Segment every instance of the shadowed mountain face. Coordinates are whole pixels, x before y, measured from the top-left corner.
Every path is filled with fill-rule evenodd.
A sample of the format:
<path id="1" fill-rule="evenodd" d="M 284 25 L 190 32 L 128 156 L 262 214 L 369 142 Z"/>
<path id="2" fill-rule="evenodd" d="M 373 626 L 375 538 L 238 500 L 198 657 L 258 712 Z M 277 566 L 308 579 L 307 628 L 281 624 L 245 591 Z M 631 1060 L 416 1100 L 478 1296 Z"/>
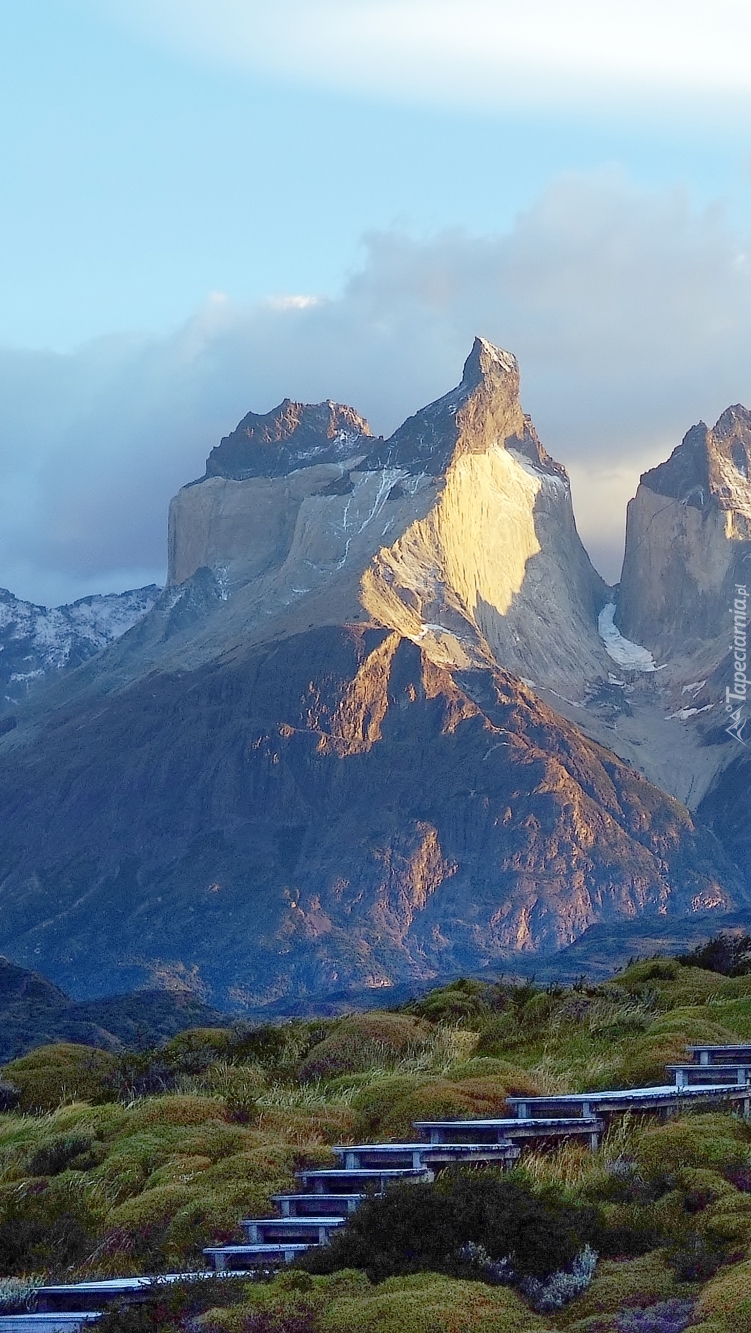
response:
<path id="1" fill-rule="evenodd" d="M 685 810 L 562 720 L 505 672 L 440 670 L 416 645 L 387 630 L 330 628 L 308 632 L 181 676 L 157 675 L 99 705 L 53 719 L 40 741 L 0 768 L 0 948 L 81 995 L 176 978 L 221 1003 L 245 1004 L 477 969 L 523 951 L 552 950 L 568 944 L 591 925 L 640 915 L 704 912 L 732 907 L 741 887 L 713 838 L 697 831 Z"/>
<path id="2" fill-rule="evenodd" d="M 624 635 L 666 656 L 703 652 L 720 636 L 725 650 L 733 628 L 728 616 L 736 583 L 751 583 L 751 413 L 739 404 L 725 410 L 712 430 L 702 422 L 692 428 L 668 460 L 642 476 L 636 497 L 629 504 L 626 547 L 617 618 Z"/>

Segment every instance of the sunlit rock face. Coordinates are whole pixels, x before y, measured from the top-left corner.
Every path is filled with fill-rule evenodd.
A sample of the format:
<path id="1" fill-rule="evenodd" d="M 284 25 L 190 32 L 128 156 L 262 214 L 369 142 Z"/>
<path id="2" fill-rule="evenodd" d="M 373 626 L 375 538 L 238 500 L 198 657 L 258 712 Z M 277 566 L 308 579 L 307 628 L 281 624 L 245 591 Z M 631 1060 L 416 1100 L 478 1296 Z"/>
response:
<path id="1" fill-rule="evenodd" d="M 728 407 L 711 430 L 702 422 L 692 428 L 667 461 L 643 475 L 637 493 L 628 510 L 626 549 L 616 621 L 625 635 L 666 656 L 688 655 L 719 637 L 723 653 L 730 638 L 729 608 L 733 601 L 735 584 L 751 584 L 751 413 L 743 406 Z"/>
<path id="2" fill-rule="evenodd" d="M 477 338 L 457 388 L 408 419 L 388 440 L 373 440 L 366 422 L 351 410 L 329 403 L 308 409 L 287 402 L 263 419 L 251 414 L 210 456 L 206 477 L 178 493 L 170 514 L 170 583 L 179 584 L 205 565 L 217 572 L 230 591 L 244 586 L 246 603 L 252 590 L 256 616 L 276 614 L 318 588 L 333 596 L 340 575 L 360 579 L 359 607 L 375 620 L 420 643 L 437 663 L 462 665 L 494 660 L 539 683 L 581 692 L 585 678 L 602 672 L 607 662 L 596 626 L 597 613 L 606 600 L 606 587 L 592 567 L 577 535 L 566 470 L 548 456 L 519 402 L 519 369 L 515 357 Z"/>
<path id="3" fill-rule="evenodd" d="M 476 660 L 482 647 L 493 660 L 540 684 L 581 693 L 586 678 L 603 673 L 607 661 L 596 627 L 597 613 L 606 600 L 606 586 L 593 569 L 576 532 L 567 473 L 545 451 L 519 402 L 519 370 L 514 357 L 479 338 L 466 362 L 461 386 L 405 423 L 378 451 L 389 462 L 401 461 L 413 475 L 420 466 L 443 464 L 442 485 L 427 513 L 377 552 L 362 579 L 363 603 L 374 618 L 421 643 L 437 662 L 461 664 Z M 434 454 L 428 454 L 425 441 L 434 446 Z"/>

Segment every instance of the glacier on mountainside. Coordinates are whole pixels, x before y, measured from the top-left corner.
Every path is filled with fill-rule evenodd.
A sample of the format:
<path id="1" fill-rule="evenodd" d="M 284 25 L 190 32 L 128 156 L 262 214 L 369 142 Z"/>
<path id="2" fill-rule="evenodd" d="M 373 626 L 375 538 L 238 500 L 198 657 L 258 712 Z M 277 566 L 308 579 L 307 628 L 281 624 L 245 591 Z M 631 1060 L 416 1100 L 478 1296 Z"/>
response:
<path id="1" fill-rule="evenodd" d="M 621 666 L 632 670 L 652 672 L 660 669 L 655 662 L 652 654 L 648 649 L 625 638 L 614 624 L 615 602 L 608 602 L 598 616 L 598 629 L 606 650 L 610 657 Z"/>

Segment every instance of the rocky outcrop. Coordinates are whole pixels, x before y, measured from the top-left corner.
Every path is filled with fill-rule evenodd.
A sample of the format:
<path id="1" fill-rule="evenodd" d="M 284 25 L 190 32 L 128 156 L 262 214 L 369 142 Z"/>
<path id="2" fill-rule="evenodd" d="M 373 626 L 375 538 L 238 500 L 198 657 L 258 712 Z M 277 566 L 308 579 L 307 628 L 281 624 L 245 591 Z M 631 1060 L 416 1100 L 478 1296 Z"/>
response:
<path id="1" fill-rule="evenodd" d="M 230 435 L 211 451 L 206 466 L 206 477 L 218 476 L 238 480 L 254 477 L 275 477 L 315 464 L 335 462 L 366 452 L 372 444 L 370 428 L 366 420 L 350 407 L 329 401 L 311 405 L 286 400 L 264 416 L 249 412 Z"/>
<path id="2" fill-rule="evenodd" d="M 597 614 L 607 598 L 606 586 L 594 570 L 577 534 L 566 470 L 548 456 L 519 403 L 519 371 L 515 358 L 478 338 L 466 364 L 459 388 L 412 418 L 380 449 L 387 461 L 400 463 L 411 472 L 420 467 L 443 471 L 443 486 L 429 512 L 377 553 L 362 578 L 362 600 L 372 617 L 421 643 L 438 663 L 462 665 L 478 660 L 484 647 L 493 661 L 543 685 L 581 693 L 586 679 L 606 672 L 607 659 L 596 628 Z"/>
<path id="3" fill-rule="evenodd" d="M 712 430 L 702 423 L 692 428 L 666 462 L 644 474 L 628 510 L 626 548 L 616 620 L 625 635 L 657 653 L 663 659 L 677 655 L 685 657 L 718 638 L 726 652 L 732 627 L 729 615 L 736 583 L 744 585 L 751 579 L 751 413 L 741 405 L 727 408 Z"/>
<path id="4" fill-rule="evenodd" d="M 597 923 L 720 912 L 743 896 L 737 877 L 713 838 L 697 830 L 686 810 L 568 724 L 507 673 L 478 668 L 448 671 L 413 642 L 385 629 L 324 627 L 241 652 L 192 672 L 154 674 L 140 685 L 57 715 L 35 743 L 0 760 L 0 949 L 82 996 L 175 979 L 222 1004 L 252 1007 L 260 1003 L 508 965 L 515 955 L 557 950 Z"/>

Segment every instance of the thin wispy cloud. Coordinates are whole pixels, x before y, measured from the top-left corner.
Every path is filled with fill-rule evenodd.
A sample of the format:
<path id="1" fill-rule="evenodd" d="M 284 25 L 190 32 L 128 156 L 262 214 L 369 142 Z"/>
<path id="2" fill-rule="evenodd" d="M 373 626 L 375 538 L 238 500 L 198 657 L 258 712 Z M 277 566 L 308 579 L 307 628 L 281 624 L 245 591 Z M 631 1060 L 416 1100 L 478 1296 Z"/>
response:
<path id="1" fill-rule="evenodd" d="M 286 396 L 310 402 L 334 397 L 363 411 L 377 432 L 389 433 L 403 418 L 456 383 L 475 332 L 514 351 L 521 363 L 523 400 L 550 451 L 570 467 L 582 536 L 606 576 L 617 579 L 626 503 L 642 469 L 664 457 L 698 418 L 713 421 L 729 403 L 751 400 L 751 246 L 715 209 L 697 213 L 680 191 L 640 191 L 617 173 L 560 178 L 502 235 L 474 237 L 455 230 L 422 242 L 393 230 L 369 237 L 365 261 L 339 294 L 283 293 L 249 307 L 217 295 L 184 326 L 165 338 L 105 339 L 68 356 L 0 351 L 0 585 L 47 604 L 150 581 L 164 574 L 167 502 L 181 485 L 202 473 L 207 451 L 249 410 L 266 411 Z"/>
<path id="2" fill-rule="evenodd" d="M 277 0 L 272 6 L 265 0 L 87 0 L 94 7 L 156 39 L 208 59 L 323 86 L 392 97 L 499 107 L 585 106 L 595 101 L 616 105 L 681 99 L 685 110 L 696 95 L 706 98 L 706 111 L 751 95 L 751 10 L 745 0 L 479 0 Z"/>

